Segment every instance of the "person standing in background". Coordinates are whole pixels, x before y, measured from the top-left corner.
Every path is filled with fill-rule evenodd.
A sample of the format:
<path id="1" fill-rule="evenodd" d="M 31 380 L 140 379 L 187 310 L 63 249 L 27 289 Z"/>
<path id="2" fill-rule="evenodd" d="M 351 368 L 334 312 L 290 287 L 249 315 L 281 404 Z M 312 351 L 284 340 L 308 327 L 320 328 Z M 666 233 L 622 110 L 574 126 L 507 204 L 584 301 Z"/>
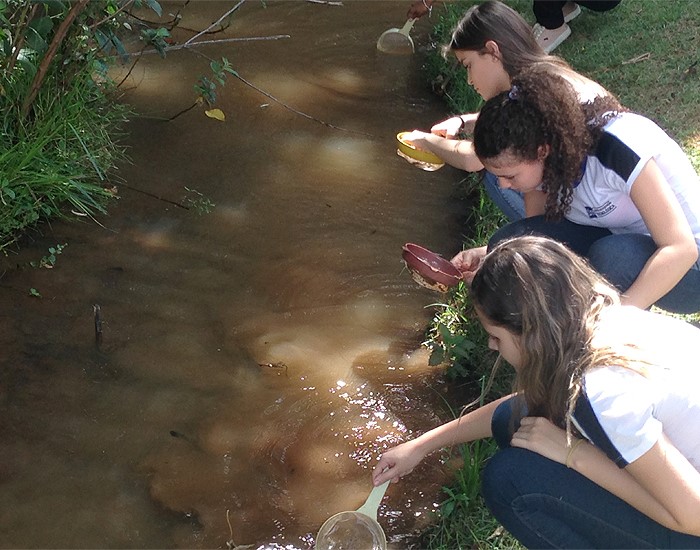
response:
<path id="1" fill-rule="evenodd" d="M 609 11 L 617 6 L 622 0 L 583 0 L 576 2 L 561 0 L 533 0 L 533 12 L 537 21 L 533 28 L 536 40 L 546 53 L 550 53 L 572 34 L 568 23 L 580 14 L 582 6 L 593 11 L 602 12 Z"/>
<path id="2" fill-rule="evenodd" d="M 581 6 L 596 12 L 603 12 L 611 10 L 620 4 L 621 0 L 582 0 L 577 2 L 562 0 L 533 0 L 533 12 L 537 21 L 532 30 L 538 43 L 546 53 L 550 53 L 572 34 L 568 23 L 581 13 Z M 417 19 L 430 14 L 435 0 L 416 0 L 411 4 L 407 13 L 407 19 Z"/>

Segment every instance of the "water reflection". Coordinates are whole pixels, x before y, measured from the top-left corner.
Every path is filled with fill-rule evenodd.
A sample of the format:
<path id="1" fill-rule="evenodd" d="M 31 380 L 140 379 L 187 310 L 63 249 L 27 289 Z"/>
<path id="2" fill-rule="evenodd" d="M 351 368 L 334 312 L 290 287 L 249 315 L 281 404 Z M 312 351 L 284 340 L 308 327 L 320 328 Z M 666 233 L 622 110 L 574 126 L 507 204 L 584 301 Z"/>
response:
<path id="1" fill-rule="evenodd" d="M 69 243 L 53 272 L 7 268 L 2 289 L 4 365 L 0 371 L 0 501 L 1 545 L 7 547 L 225 547 L 227 543 L 306 548 L 325 519 L 339 511 L 358 508 L 369 491 L 369 470 L 382 449 L 444 420 L 444 383 L 420 346 L 436 295 L 415 285 L 399 258 L 404 242 L 418 242 L 447 256 L 459 247 L 461 207 L 451 193 L 460 174 L 450 168 L 427 174 L 395 156 L 395 134 L 411 126 L 424 128 L 444 114 L 419 77 L 419 58 L 389 59 L 376 54 L 376 37 L 403 15 L 394 2 L 347 2 L 337 8 L 305 2 L 248 2 L 222 36 L 290 33 L 291 40 L 206 47 L 208 57 L 226 55 L 247 79 L 296 108 L 348 132 L 301 117 L 242 84 L 230 80 L 219 99 L 228 122 L 212 121 L 195 109 L 169 123 L 162 121 L 192 101 L 192 83 L 208 68 L 206 59 L 181 50 L 164 61 L 144 57 L 130 79 L 127 99 L 141 115 L 130 125 L 129 145 L 134 164 L 122 167 L 121 199 L 100 226 L 57 223 L 13 262 L 34 258 L 56 242 Z M 436 455 L 404 482 L 390 488 L 378 515 L 389 539 L 400 548 L 429 518 L 445 476 Z M 221 2 L 190 3 L 183 26 L 201 29 L 225 11 Z M 217 205 L 208 216 L 177 207 L 188 187 L 202 193 Z M 99 304 L 104 316 L 104 338 L 95 346 L 92 305 Z M 43 300 L 25 298 L 28 287 L 39 288 Z"/>

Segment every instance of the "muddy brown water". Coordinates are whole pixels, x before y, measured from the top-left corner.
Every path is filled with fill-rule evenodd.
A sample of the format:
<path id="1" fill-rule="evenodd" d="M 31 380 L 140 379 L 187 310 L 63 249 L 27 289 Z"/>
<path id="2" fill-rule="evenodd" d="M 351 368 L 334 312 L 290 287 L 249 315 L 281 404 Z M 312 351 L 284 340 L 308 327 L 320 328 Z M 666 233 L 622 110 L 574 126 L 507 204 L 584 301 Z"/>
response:
<path id="1" fill-rule="evenodd" d="M 199 107 L 169 122 L 162 121 L 192 103 L 194 80 L 207 71 L 207 58 L 188 51 L 172 51 L 165 60 L 146 54 L 126 81 L 124 99 L 137 111 L 125 138 L 131 159 L 114 178 L 121 196 L 98 223 L 55 223 L 27 241 L 20 253 L 3 258 L 0 298 L 2 361 L 0 381 L 0 547 L 107 548 L 200 548 L 250 544 L 254 548 L 310 548 L 323 521 L 339 511 L 358 508 L 370 491 L 369 472 L 382 450 L 450 418 L 444 402 L 449 390 L 441 370 L 427 365 L 428 353 L 420 344 L 440 296 L 416 285 L 402 266 L 401 245 L 414 241 L 448 256 L 458 250 L 464 209 L 455 192 L 461 173 L 448 167 L 435 172 L 422 172 L 394 154 L 397 131 L 426 127 L 446 114 L 444 105 L 432 95 L 420 72 L 421 50 L 427 46 L 427 19 L 412 30 L 418 53 L 393 59 L 376 52 L 376 39 L 385 29 L 401 25 L 409 2 L 347 1 L 338 6 L 303 1 L 262 3 L 249 0 L 235 14 L 227 30 L 209 39 L 287 35 L 285 39 L 222 43 L 197 48 L 210 59 L 225 56 L 246 80 L 297 110 L 337 128 L 304 118 L 233 78 L 217 92 L 226 122 L 209 119 Z M 441 456 L 434 456 L 387 493 L 378 515 L 393 548 L 410 547 L 443 497 L 439 487 L 449 478 Z M 192 2 L 182 11 L 184 28 L 203 29 L 232 6 L 233 2 Z M 68 243 L 52 270 L 26 267 L 54 245 Z M 216 205 L 208 215 L 172 205 L 200 195 Z M 102 342 L 96 345 L 93 306 L 98 304 L 102 315 Z M 43 297 L 28 296 L 32 287 Z"/>

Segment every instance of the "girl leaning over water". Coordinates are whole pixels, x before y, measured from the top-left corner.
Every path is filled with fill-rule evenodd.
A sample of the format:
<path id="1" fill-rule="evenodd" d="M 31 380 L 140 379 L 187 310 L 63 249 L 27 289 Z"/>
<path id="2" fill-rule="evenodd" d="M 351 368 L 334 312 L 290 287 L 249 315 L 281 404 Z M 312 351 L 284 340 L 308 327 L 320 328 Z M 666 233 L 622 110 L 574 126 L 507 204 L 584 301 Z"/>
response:
<path id="1" fill-rule="evenodd" d="M 490 246 L 507 237 L 525 234 L 540 234 L 559 240 L 590 260 L 591 264 L 623 293 L 622 302 L 644 308 L 655 305 L 672 312 L 689 313 L 700 311 L 700 179 L 679 145 L 651 120 L 621 108 L 613 97 L 604 97 L 582 104 L 567 80 L 533 66 L 516 77 L 510 90 L 494 97 L 483 106 L 474 129 L 474 149 L 485 167 L 496 176 L 500 187 L 522 192 L 529 207 L 529 217 L 508 224 L 491 238 Z M 452 261 L 470 280 L 486 251 L 485 247 L 460 252 Z"/>
<path id="2" fill-rule="evenodd" d="M 560 243 L 546 238 L 527 236 L 501 242 L 485 258 L 472 283 L 472 297 L 479 319 L 489 336 L 489 343 L 517 372 L 514 392 L 385 452 L 373 472 L 374 485 L 404 477 L 429 454 L 441 448 L 493 436 L 501 447 L 483 471 L 482 494 L 493 515 L 527 548 L 700 548 L 700 391 L 700 329 L 675 318 L 621 305 L 618 293 L 579 256 Z"/>
<path id="3" fill-rule="evenodd" d="M 454 28 L 449 43 L 444 49 L 446 55 L 453 55 L 465 71 L 468 82 L 483 99 L 487 100 L 502 92 L 510 89 L 512 79 L 525 69 L 535 66 L 564 78 L 573 86 L 581 102 L 612 95 L 599 84 L 572 69 L 563 58 L 546 54 L 536 41 L 532 29 L 520 14 L 502 2 L 495 0 L 489 0 L 469 8 Z M 416 147 L 432 152 L 454 167 L 471 172 L 483 170 L 484 166 L 474 152 L 473 143 L 470 139 L 457 139 L 459 135 L 472 133 L 478 113 L 465 113 L 436 123 L 429 132 L 413 131 L 409 139 Z M 495 177 L 486 171 L 483 180 L 488 195 L 510 220 L 520 219 L 526 214 L 526 207 L 520 194 L 513 190 L 499 189 Z"/>

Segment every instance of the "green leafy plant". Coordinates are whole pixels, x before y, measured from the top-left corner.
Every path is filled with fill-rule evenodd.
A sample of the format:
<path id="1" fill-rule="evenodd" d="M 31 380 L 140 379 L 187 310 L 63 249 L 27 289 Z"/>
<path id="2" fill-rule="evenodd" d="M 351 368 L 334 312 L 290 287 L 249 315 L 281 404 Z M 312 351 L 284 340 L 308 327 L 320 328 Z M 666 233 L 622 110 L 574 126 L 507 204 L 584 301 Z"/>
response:
<path id="1" fill-rule="evenodd" d="M 454 472 L 455 481 L 452 486 L 442 488 L 447 498 L 442 502 L 434 525 L 421 534 L 421 542 L 425 547 L 438 550 L 451 550 L 459 548 L 468 548 L 484 550 L 500 549 L 518 549 L 522 547 L 511 537 L 489 513 L 480 494 L 480 485 L 481 473 L 487 461 L 496 450 L 495 442 L 488 440 L 480 440 L 459 447 L 458 451 L 462 458 L 464 464 Z"/>
<path id="2" fill-rule="evenodd" d="M 199 95 L 207 104 L 212 105 L 216 102 L 217 94 L 216 96 L 217 85 L 222 86 L 226 84 L 226 75 L 231 75 L 238 76 L 238 74 L 233 68 L 229 61 L 225 58 L 221 58 L 221 61 L 213 60 L 209 63 L 212 73 L 211 77 L 204 75 L 200 76 L 194 88 Z"/>
<path id="3" fill-rule="evenodd" d="M 431 350 L 430 365 L 448 364 L 447 375 L 453 378 L 466 378 L 475 381 L 489 371 L 495 357 L 488 349 L 486 334 L 477 320 L 471 301 L 468 285 L 461 283 L 447 294 L 445 302 L 432 305 L 438 309 L 433 319 L 425 345 Z M 465 242 L 465 248 L 485 245 L 493 231 L 504 222 L 503 216 L 488 198 L 477 175 L 471 175 L 462 181 L 463 193 L 473 199 L 474 206 L 467 220 L 468 231 L 472 234 Z"/>
<path id="4" fill-rule="evenodd" d="M 129 8 L 134 2 L 113 0 L 39 1 L 2 0 L 0 6 L 0 88 L 3 104 L 0 114 L 0 130 L 4 139 L 0 150 L 0 164 L 4 167 L 0 176 L 0 251 L 16 242 L 26 229 L 54 217 L 92 218 L 105 212 L 106 201 L 116 196 L 105 188 L 108 171 L 123 157 L 123 149 L 117 144 L 128 109 L 112 100 L 113 84 L 107 77 L 107 67 L 118 57 L 126 54 L 121 38 L 125 32 L 131 32 Z M 154 0 L 144 3 L 159 14 L 161 6 Z"/>
<path id="5" fill-rule="evenodd" d="M 58 244 L 48 248 L 48 255 L 43 256 L 39 262 L 30 262 L 31 267 L 51 269 L 55 266 L 57 260 L 57 256 L 61 254 L 63 250 L 67 245 L 67 243 L 62 244 L 64 245 Z"/>

